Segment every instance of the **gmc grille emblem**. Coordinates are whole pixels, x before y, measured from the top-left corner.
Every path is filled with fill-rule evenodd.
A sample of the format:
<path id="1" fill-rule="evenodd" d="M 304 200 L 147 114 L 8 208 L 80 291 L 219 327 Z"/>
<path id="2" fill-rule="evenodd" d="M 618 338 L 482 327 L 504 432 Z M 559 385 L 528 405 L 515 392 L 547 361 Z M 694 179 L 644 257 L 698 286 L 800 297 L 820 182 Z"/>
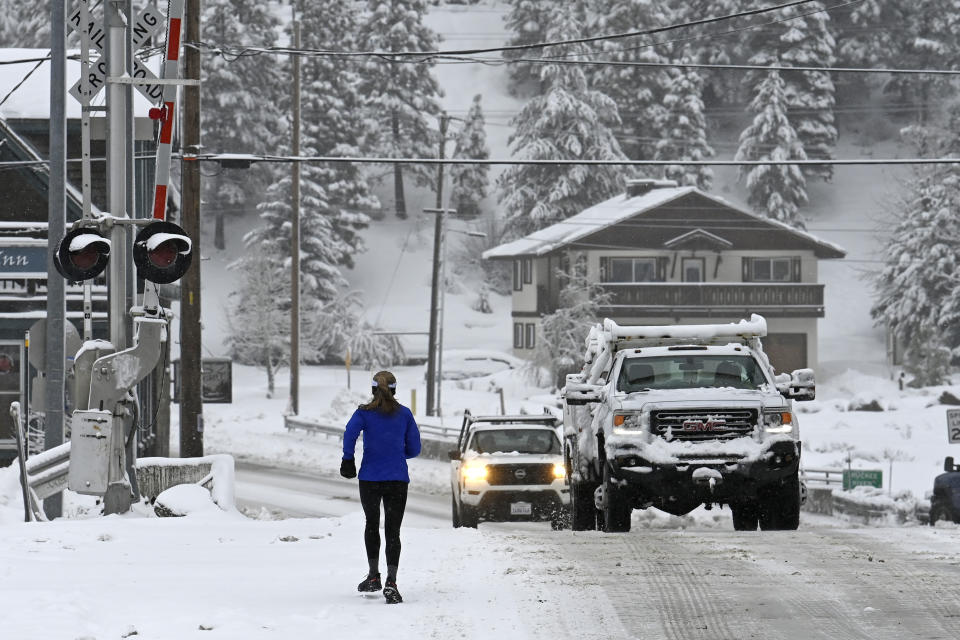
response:
<path id="1" fill-rule="evenodd" d="M 518 468 L 520 469 L 515 470 L 514 474 L 517 479 L 521 480 L 526 477 L 527 473 L 526 472 L 523 468 Z"/>
<path id="2" fill-rule="evenodd" d="M 685 420 L 682 424 L 682 431 L 712 431 L 726 425 L 726 421 L 722 419 L 709 419 L 705 421 L 701 420 Z"/>

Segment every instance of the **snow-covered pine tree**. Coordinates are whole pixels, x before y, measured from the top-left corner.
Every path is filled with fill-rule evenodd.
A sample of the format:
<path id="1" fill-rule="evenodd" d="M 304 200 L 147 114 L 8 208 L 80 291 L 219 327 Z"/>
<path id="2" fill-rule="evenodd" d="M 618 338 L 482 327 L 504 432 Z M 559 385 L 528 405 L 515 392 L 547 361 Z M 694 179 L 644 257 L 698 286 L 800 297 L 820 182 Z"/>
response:
<path id="1" fill-rule="evenodd" d="M 519 46 L 535 44 L 546 41 L 547 27 L 558 0 L 506 0 L 510 8 L 504 19 L 505 25 L 512 35 L 507 41 L 507 46 Z M 540 76 L 538 65 L 524 62 L 517 62 L 508 65 L 509 80 L 508 89 L 512 95 L 535 95 L 540 93 Z M 504 52 L 504 58 L 511 60 L 519 58 L 539 58 L 543 50 L 534 48 Z"/>
<path id="2" fill-rule="evenodd" d="M 360 239 L 355 230 L 367 223 L 365 216 L 344 211 L 331 206 L 327 192 L 324 186 L 327 174 L 315 165 L 308 163 L 301 167 L 301 212 L 300 239 L 302 294 L 305 301 L 311 298 L 321 301 L 333 300 L 347 284 L 339 267 L 352 265 L 354 255 L 360 248 Z M 286 269 L 290 266 L 292 217 L 291 194 L 292 177 L 288 174 L 281 177 L 268 187 L 264 201 L 257 206 L 264 224 L 245 235 L 246 246 L 261 246 L 272 255 L 284 256 Z M 302 150 L 307 156 L 317 152 L 309 146 Z"/>
<path id="3" fill-rule="evenodd" d="M 229 331 L 226 341 L 231 357 L 239 363 L 259 366 L 265 369 L 267 377 L 267 397 L 273 397 L 275 390 L 275 374 L 277 367 L 289 360 L 289 270 L 283 270 L 279 256 L 272 256 L 261 247 L 254 246 L 247 258 L 233 263 L 230 267 L 239 273 L 239 288 L 233 292 L 230 312 L 226 316 Z"/>
<path id="4" fill-rule="evenodd" d="M 751 111 L 756 114 L 751 125 L 741 133 L 739 146 L 735 159 L 748 161 L 761 160 L 781 161 L 802 160 L 806 158 L 803 148 L 786 115 L 785 87 L 777 71 L 771 70 L 757 88 L 757 93 L 750 105 Z M 807 202 L 806 183 L 800 168 L 795 164 L 777 165 L 770 164 L 750 167 L 741 167 L 739 173 L 741 179 L 745 178 L 749 193 L 748 202 L 755 211 L 768 217 L 802 229 L 805 225 L 799 213 L 799 206 Z"/>
<path id="5" fill-rule="evenodd" d="M 667 69 L 652 67 L 607 65 L 587 68 L 588 79 L 592 86 L 608 95 L 616 103 L 622 124 L 615 129 L 621 147 L 629 158 L 638 160 L 651 159 L 655 156 L 657 142 L 661 137 L 661 124 L 665 116 L 663 100 L 671 79 Z M 671 24 L 671 16 L 662 3 L 651 0 L 591 0 L 590 5 L 590 33 L 613 34 L 644 30 Z M 604 59 L 620 62 L 641 62 L 664 63 L 668 61 L 666 50 L 648 45 L 656 36 L 645 36 L 632 38 L 602 41 L 597 45 L 604 54 Z"/>
<path id="6" fill-rule="evenodd" d="M 202 71 L 204 91 L 203 141 L 206 148 L 218 152 L 259 153 L 275 152 L 272 143 L 284 130 L 276 96 L 289 94 L 287 79 L 272 56 L 240 57 L 234 60 L 218 55 L 206 56 Z M 256 0 L 206 0 L 201 19 L 204 41 L 227 46 L 269 47 L 276 44 L 279 21 L 267 5 Z M 271 177 L 269 171 L 256 165 L 249 169 L 238 170 L 224 169 L 204 182 L 206 200 L 214 214 L 214 247 L 225 250 L 224 222 L 226 217 L 243 215 L 245 203 L 255 200 Z"/>
<path id="7" fill-rule="evenodd" d="M 489 182 L 489 165 L 458 165 L 451 165 L 450 171 L 452 186 L 450 202 L 457 211 L 458 217 L 471 219 L 480 215 L 480 204 L 488 194 Z M 481 103 L 482 94 L 477 94 L 474 98 L 464 123 L 457 136 L 453 158 L 464 158 L 485 159 L 489 158 L 489 150 L 486 143 L 485 123 Z"/>
<path id="8" fill-rule="evenodd" d="M 919 361 L 937 357 L 935 347 L 941 345 L 953 350 L 954 357 L 960 357 L 960 219 L 955 215 L 960 203 L 960 172 L 953 166 L 918 169 L 894 215 L 895 225 L 883 252 L 887 264 L 874 282 L 876 293 L 871 315 L 895 334 Z M 960 134 L 954 127 L 960 125 L 960 109 L 953 107 L 946 131 L 926 131 L 916 126 L 904 131 L 906 137 L 925 155 L 952 155 L 960 146 Z"/>
<path id="9" fill-rule="evenodd" d="M 704 37 L 688 42 L 694 62 L 712 64 L 728 64 L 746 59 L 743 39 L 738 37 Z M 667 4 L 671 10 L 672 25 L 699 20 L 708 17 L 716 17 L 734 14 L 747 8 L 738 0 L 669 0 Z M 700 74 L 704 81 L 704 101 L 708 107 L 736 103 L 742 93 L 742 76 L 719 70 L 700 69 Z M 732 20 L 727 28 L 736 28 Z M 661 35 L 652 38 L 670 39 Z M 648 0 L 636 0 L 642 2 Z"/>
<path id="10" fill-rule="evenodd" d="M 655 160 L 705 160 L 713 156 L 714 152 L 707 142 L 707 128 L 702 97 L 702 78 L 696 69 L 678 67 L 671 70 L 669 88 L 662 102 L 666 112 L 660 126 L 661 137 L 656 146 Z M 664 177 L 678 182 L 681 186 L 690 185 L 705 191 L 710 189 L 714 172 L 707 166 L 677 164 L 664 167 Z M 686 63 L 693 62 L 687 50 L 680 60 Z"/>
<path id="11" fill-rule="evenodd" d="M 806 5 L 790 7 L 783 10 L 783 17 L 790 19 L 779 23 L 774 29 L 757 31 L 749 43 L 752 52 L 750 64 L 769 65 L 777 61 L 783 66 L 828 67 L 835 63 L 835 41 L 829 29 L 829 15 L 824 9 L 823 2 L 814 2 Z M 829 73 L 817 71 L 781 71 L 781 77 L 784 82 L 788 117 L 809 159 L 832 159 L 837 137 L 834 116 L 835 88 Z M 806 177 L 818 177 L 829 182 L 833 173 L 832 165 L 806 165 L 801 169 Z M 765 80 L 763 72 L 752 73 L 754 88 Z"/>
<path id="12" fill-rule="evenodd" d="M 49 48 L 51 43 L 50 32 L 50 14 L 46 4 L 39 5 L 21 0 L 0 0 L 0 47 L 7 48 Z M 96 53 L 93 49 L 92 59 L 96 59 Z M 72 5 L 68 5 L 67 11 L 72 10 Z M 68 27 L 68 36 L 71 31 Z M 25 67 L 26 71 L 31 67 Z"/>
<path id="13" fill-rule="evenodd" d="M 438 98 L 443 94 L 432 73 L 433 63 L 427 60 L 412 61 L 389 61 L 377 56 L 367 56 L 361 62 L 358 90 L 366 98 L 370 116 L 375 123 L 374 151 L 385 157 L 436 157 L 437 135 L 427 118 L 439 114 Z M 365 51 L 431 51 L 438 49 L 439 37 L 422 22 L 427 8 L 426 0 L 368 0 L 366 13 L 361 18 L 357 40 L 358 49 Z M 404 173 L 411 175 L 419 186 L 434 186 L 435 172 L 426 166 L 393 164 L 396 216 L 407 218 L 403 179 Z"/>
<path id="14" fill-rule="evenodd" d="M 544 94 L 531 99 L 513 120 L 515 130 L 509 139 L 513 157 L 535 160 L 566 159 L 576 160 L 597 159 L 625 159 L 611 128 L 620 124 L 616 104 L 605 94 L 589 87 L 582 69 L 577 66 L 547 63 L 541 67 L 541 77 L 546 88 Z M 498 180 L 499 201 L 504 209 L 504 237 L 516 238 L 568 217 L 621 191 L 625 181 L 620 168 L 549 165 L 514 165 L 505 170 Z M 574 39 L 579 35 L 572 7 L 565 4 L 557 7 L 548 35 L 550 41 Z M 582 46 L 568 46 L 559 51 L 546 50 L 545 56 L 587 52 Z"/>
<path id="15" fill-rule="evenodd" d="M 302 138 L 321 155 L 360 156 L 369 146 L 369 124 L 364 116 L 365 101 L 359 90 L 360 78 L 360 64 L 358 60 L 319 56 L 303 60 L 302 117 Z M 372 193 L 361 165 L 350 163 L 336 163 L 317 167 L 314 175 L 324 186 L 332 211 L 327 214 L 334 219 L 341 234 L 353 238 L 353 226 L 367 223 L 365 212 L 380 209 L 380 203 Z M 359 18 L 353 4 L 336 0 L 315 0 L 303 4 L 301 42 L 305 48 L 330 50 L 337 49 L 354 50 Z M 355 251 L 359 251 L 359 239 L 350 239 Z"/>

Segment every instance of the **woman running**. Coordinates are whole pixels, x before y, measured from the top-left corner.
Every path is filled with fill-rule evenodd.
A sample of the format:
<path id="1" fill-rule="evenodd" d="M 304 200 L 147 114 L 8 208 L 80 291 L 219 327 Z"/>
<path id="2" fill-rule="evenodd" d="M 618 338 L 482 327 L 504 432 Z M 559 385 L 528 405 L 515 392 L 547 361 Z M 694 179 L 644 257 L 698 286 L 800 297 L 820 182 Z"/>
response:
<path id="1" fill-rule="evenodd" d="M 363 454 L 359 474 L 359 495 L 366 519 L 364 539 L 368 562 L 368 575 L 358 586 L 359 592 L 375 592 L 381 590 L 388 604 L 403 602 L 396 583 L 396 578 L 401 548 L 400 529 L 406 502 L 409 478 L 406 460 L 419 455 L 421 447 L 419 430 L 411 411 L 395 400 L 396 377 L 388 371 L 380 371 L 374 375 L 372 383 L 373 398 L 368 404 L 360 405 L 347 423 L 343 440 L 343 456 L 340 472 L 344 478 L 358 477 L 354 458 L 356 441 L 363 431 Z M 382 586 L 379 568 L 380 539 L 379 530 L 381 501 L 384 512 L 385 551 L 387 570 L 387 581 Z"/>

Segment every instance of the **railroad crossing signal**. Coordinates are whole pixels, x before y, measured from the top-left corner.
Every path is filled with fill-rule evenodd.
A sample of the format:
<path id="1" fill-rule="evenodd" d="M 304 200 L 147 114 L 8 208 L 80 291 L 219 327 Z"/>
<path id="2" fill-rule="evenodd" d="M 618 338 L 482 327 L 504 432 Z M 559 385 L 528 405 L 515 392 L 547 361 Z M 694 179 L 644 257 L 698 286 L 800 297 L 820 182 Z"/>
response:
<path id="1" fill-rule="evenodd" d="M 54 264 L 58 272 L 67 280 L 73 282 L 81 282 L 94 278 L 104 271 L 108 264 L 111 245 L 110 241 L 95 229 L 83 227 L 67 233 L 58 245 L 54 258 Z"/>
<path id="2" fill-rule="evenodd" d="M 101 91 L 105 85 L 107 74 L 107 63 L 103 55 L 106 32 L 101 22 L 91 18 L 85 29 L 89 35 L 91 44 L 100 51 L 101 57 L 91 64 L 88 78 L 80 78 L 68 92 L 82 104 L 86 103 Z M 148 6 L 139 13 L 131 28 L 131 40 L 135 49 L 140 47 L 164 26 L 164 18 L 159 12 Z M 133 84 L 152 104 L 159 102 L 162 96 L 162 85 L 158 82 L 154 84 Z M 155 74 L 134 57 L 132 73 L 133 79 L 158 80 Z M 81 7 L 76 7 L 67 18 L 69 27 L 80 34 L 84 29 L 81 23 Z M 80 0 L 81 4 L 88 0 Z"/>

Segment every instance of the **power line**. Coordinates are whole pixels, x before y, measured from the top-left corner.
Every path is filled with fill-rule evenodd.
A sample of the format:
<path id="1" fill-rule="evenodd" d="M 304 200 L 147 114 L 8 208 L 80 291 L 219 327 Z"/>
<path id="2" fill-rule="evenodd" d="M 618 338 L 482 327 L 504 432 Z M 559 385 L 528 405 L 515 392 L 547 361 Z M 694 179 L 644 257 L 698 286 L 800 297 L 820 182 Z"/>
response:
<path id="1" fill-rule="evenodd" d="M 188 161 L 215 162 L 241 159 L 253 162 L 290 163 L 294 162 L 323 163 L 457 165 L 603 166 L 730 166 L 837 165 L 933 165 L 960 164 L 960 158 L 919 158 L 885 159 L 868 158 L 848 159 L 766 160 L 639 160 L 617 159 L 595 160 L 555 159 L 500 159 L 452 158 L 448 159 L 430 158 L 408 158 L 328 156 L 297 156 L 260 154 L 213 153 L 192 155 L 177 154 L 173 157 Z"/>
<path id="2" fill-rule="evenodd" d="M 461 56 L 488 53 L 498 53 L 536 49 L 555 46 L 563 46 L 621 39 L 667 32 L 673 30 L 706 25 L 732 19 L 762 14 L 809 3 L 816 0 L 794 0 L 782 4 L 718 16 L 642 30 L 572 39 L 519 45 L 506 45 L 498 47 L 449 50 L 419 51 L 357 51 L 353 52 L 343 51 L 298 49 L 281 47 L 246 48 L 232 55 L 238 56 L 263 53 L 277 53 L 287 55 L 303 54 L 309 52 L 320 54 L 350 57 L 363 56 L 373 56 L 386 58 L 409 57 L 417 58 L 443 56 Z M 188 46 L 209 46 L 201 42 L 184 42 Z M 225 51 L 220 49 L 221 55 Z"/>

